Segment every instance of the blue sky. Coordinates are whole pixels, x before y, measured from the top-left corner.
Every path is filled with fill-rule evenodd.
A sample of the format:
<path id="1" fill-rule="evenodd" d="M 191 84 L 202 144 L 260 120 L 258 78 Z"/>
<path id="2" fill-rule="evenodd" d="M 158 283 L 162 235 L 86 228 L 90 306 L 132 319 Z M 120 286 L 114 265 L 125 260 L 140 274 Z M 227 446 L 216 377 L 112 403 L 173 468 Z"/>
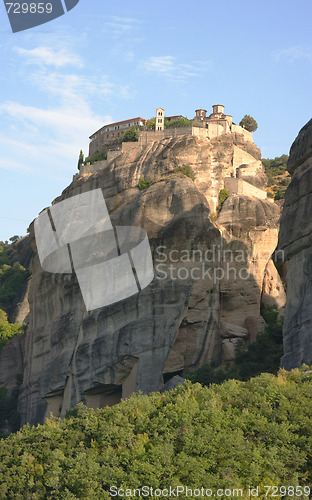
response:
<path id="1" fill-rule="evenodd" d="M 231 114 L 237 124 L 245 114 L 250 114 L 258 121 L 259 129 L 254 135 L 255 143 L 261 148 L 263 157 L 273 157 L 287 153 L 300 128 L 311 118 L 312 46 L 311 20 L 312 16 L 312 0 L 231 1 L 199 0 L 192 2 L 181 0 L 159 0 L 153 3 L 140 0 L 107 2 L 103 0 L 80 0 L 79 4 L 67 14 L 45 25 L 22 32 L 12 34 L 2 1 L 0 7 L 1 72 L 0 77 L 0 142 L 1 154 L 0 241 L 16 234 L 24 235 L 30 222 L 68 185 L 76 172 L 79 149 L 88 152 L 89 135 L 106 123 L 139 116 L 153 117 L 156 107 L 164 107 L 167 115 L 182 114 L 192 119 L 195 109 L 202 107 L 210 111 L 213 104 L 224 104 L 226 113 Z"/>

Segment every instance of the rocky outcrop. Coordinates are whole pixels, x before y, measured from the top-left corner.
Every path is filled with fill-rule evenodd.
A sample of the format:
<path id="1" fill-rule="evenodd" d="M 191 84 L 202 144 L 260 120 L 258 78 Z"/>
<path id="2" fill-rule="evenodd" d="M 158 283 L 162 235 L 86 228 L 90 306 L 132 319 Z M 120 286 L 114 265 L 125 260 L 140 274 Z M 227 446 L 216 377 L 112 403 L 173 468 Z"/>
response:
<path id="1" fill-rule="evenodd" d="M 54 203 L 94 189 L 102 189 L 114 226 L 134 225 L 144 228 L 148 235 L 153 255 L 155 278 L 149 286 L 136 295 L 107 307 L 87 312 L 74 274 L 51 274 L 43 271 L 39 262 L 32 226 L 31 234 L 34 256 L 31 263 L 31 278 L 29 294 L 30 313 L 29 326 L 25 342 L 24 373 L 19 404 L 23 422 L 40 423 L 50 411 L 62 416 L 79 401 L 95 407 L 114 403 L 138 389 L 146 393 L 161 389 L 172 377 L 207 363 L 216 364 L 234 359 L 237 340 L 254 338 L 261 325 L 259 319 L 263 282 L 277 239 L 279 211 L 274 203 L 252 197 L 232 195 L 226 200 L 214 225 L 210 219 L 226 176 L 235 174 L 234 157 L 238 158 L 237 149 L 241 148 L 243 157 L 258 160 L 260 152 L 252 143 L 245 144 L 242 138 L 232 134 L 210 140 L 189 136 L 159 141 L 142 148 L 131 145 L 104 168 L 75 178 Z M 153 184 L 142 192 L 137 188 L 140 177 L 152 180 Z M 182 167 L 191 167 L 196 175 L 195 182 L 179 172 Z"/>
<path id="2" fill-rule="evenodd" d="M 300 131 L 291 148 L 288 169 L 291 174 L 292 179 L 286 193 L 279 238 L 279 252 L 286 262 L 287 268 L 287 300 L 284 321 L 284 356 L 281 362 L 285 368 L 290 369 L 297 367 L 304 363 L 310 364 L 312 360 L 312 260 L 312 220 L 311 216 L 312 210 L 312 119 Z"/>

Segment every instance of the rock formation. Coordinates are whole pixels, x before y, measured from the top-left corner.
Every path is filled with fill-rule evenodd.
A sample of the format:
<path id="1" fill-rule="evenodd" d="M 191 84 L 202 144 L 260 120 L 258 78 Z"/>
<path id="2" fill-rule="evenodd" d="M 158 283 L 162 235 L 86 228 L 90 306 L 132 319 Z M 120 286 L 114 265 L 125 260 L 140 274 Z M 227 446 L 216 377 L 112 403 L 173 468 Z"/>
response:
<path id="1" fill-rule="evenodd" d="M 291 182 L 286 192 L 279 238 L 279 250 L 283 252 L 287 267 L 287 300 L 284 323 L 284 356 L 281 363 L 287 370 L 299 366 L 303 363 L 310 364 L 312 359 L 312 267 L 312 252 L 311 248 L 312 238 L 312 220 L 311 216 L 312 196 L 312 120 L 310 120 L 300 131 L 291 148 L 288 169 L 292 177 Z"/>
<path id="2" fill-rule="evenodd" d="M 138 294 L 108 307 L 86 312 L 77 280 L 73 274 L 51 274 L 44 272 L 40 266 L 32 226 L 30 235 L 34 252 L 31 268 L 29 328 L 25 339 L 23 381 L 19 403 L 23 422 L 40 423 L 50 411 L 62 416 L 79 401 L 95 407 L 113 403 L 139 389 L 146 393 L 161 389 L 172 377 L 207 363 L 217 364 L 234 359 L 237 339 L 254 339 L 263 326 L 260 309 L 264 278 L 271 268 L 271 256 L 276 246 L 279 220 L 279 209 L 273 202 L 252 197 L 232 195 L 225 201 L 214 223 L 210 219 L 218 202 L 219 191 L 224 188 L 224 177 L 234 175 L 239 162 L 257 162 L 241 176 L 250 177 L 253 170 L 259 173 L 260 152 L 255 145 L 234 134 L 229 134 L 211 140 L 190 136 L 162 140 L 141 148 L 129 144 L 122 154 L 117 155 L 111 162 L 95 165 L 93 171 L 77 176 L 54 203 L 90 190 L 101 188 L 107 204 L 113 224 L 117 226 L 132 225 L 143 227 L 147 232 L 152 250 L 156 277 L 152 283 Z M 178 172 L 186 166 L 192 168 L 196 175 L 195 182 Z M 141 191 L 137 188 L 140 177 L 152 180 L 153 184 Z M 275 294 L 280 279 L 275 275 L 273 289 Z M 270 296 L 270 288 L 266 285 L 265 293 Z"/>

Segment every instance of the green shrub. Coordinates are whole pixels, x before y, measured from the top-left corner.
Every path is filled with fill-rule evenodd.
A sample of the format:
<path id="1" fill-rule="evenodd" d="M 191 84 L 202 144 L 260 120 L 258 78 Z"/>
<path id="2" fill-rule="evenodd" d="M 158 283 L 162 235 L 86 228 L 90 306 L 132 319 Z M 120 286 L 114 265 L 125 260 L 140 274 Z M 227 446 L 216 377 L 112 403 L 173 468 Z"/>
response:
<path id="1" fill-rule="evenodd" d="M 274 200 L 280 200 L 285 198 L 286 190 L 280 190 L 278 189 L 275 194 L 274 196 Z"/>
<path id="2" fill-rule="evenodd" d="M 177 167 L 174 169 L 174 173 L 180 173 L 190 178 L 194 183 L 196 176 L 196 175 L 190 165 L 182 165 L 184 166 Z"/>
<path id="3" fill-rule="evenodd" d="M 219 201 L 217 208 L 217 212 L 219 212 L 221 210 L 222 206 L 225 201 L 229 196 L 229 192 L 225 189 L 221 189 L 219 193 L 218 201 Z"/>
<path id="4" fill-rule="evenodd" d="M 104 152 L 101 153 L 98 152 L 94 154 L 86 158 L 85 158 L 84 162 L 87 163 L 93 164 L 98 161 L 106 160 L 107 158 L 107 154 L 108 153 Z"/>
<path id="5" fill-rule="evenodd" d="M 153 181 L 147 178 L 140 177 L 138 187 L 140 191 L 142 191 L 150 186 L 153 182 Z"/>
<path id="6" fill-rule="evenodd" d="M 168 121 L 165 117 L 165 123 L 164 121 L 165 128 L 175 128 L 186 127 L 192 125 L 192 121 L 182 116 L 169 120 Z"/>
<path id="7" fill-rule="evenodd" d="M 139 130 L 134 126 L 131 127 L 121 135 L 120 140 L 121 144 L 123 142 L 137 142 L 139 138 Z"/>
<path id="8" fill-rule="evenodd" d="M 14 324 L 8 322 L 6 313 L 1 308 L 0 310 L 0 349 L 13 337 L 19 335 L 23 335 L 26 331 L 27 326 L 26 325 Z"/>

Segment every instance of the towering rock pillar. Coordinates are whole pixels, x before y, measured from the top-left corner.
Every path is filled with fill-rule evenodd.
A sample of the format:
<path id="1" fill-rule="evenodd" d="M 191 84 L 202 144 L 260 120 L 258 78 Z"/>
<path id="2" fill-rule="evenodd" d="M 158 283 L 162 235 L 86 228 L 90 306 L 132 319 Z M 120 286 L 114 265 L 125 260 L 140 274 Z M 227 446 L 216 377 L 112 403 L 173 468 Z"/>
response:
<path id="1" fill-rule="evenodd" d="M 282 359 L 282 364 L 287 370 L 299 366 L 303 363 L 311 364 L 312 360 L 312 118 L 300 131 L 291 148 L 288 169 L 292 177 L 291 183 L 287 190 L 281 223 L 279 239 L 279 248 L 287 264 L 287 299 L 284 326 L 284 355 Z"/>

